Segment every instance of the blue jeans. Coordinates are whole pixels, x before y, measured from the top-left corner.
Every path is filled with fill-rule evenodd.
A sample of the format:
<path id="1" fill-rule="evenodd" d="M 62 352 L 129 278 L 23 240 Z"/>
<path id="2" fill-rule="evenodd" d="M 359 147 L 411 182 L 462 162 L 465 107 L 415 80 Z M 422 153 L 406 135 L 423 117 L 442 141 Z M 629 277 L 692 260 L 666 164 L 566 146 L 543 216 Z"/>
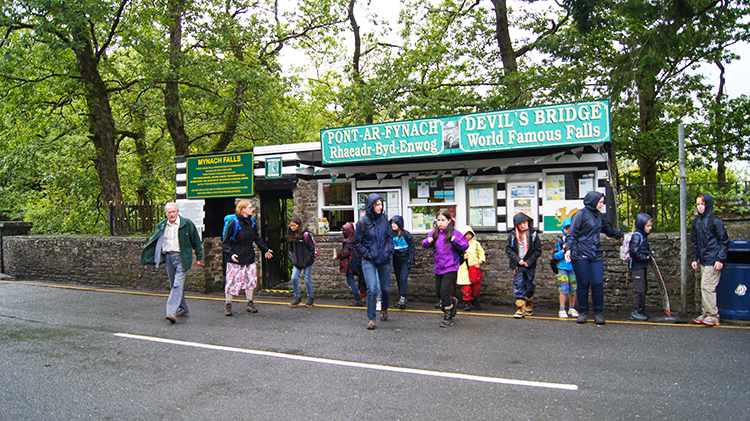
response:
<path id="1" fill-rule="evenodd" d="M 374 265 L 370 260 L 362 259 L 362 270 L 367 287 L 367 316 L 369 320 L 375 320 L 376 316 L 376 304 L 378 296 L 378 289 L 381 293 L 381 311 L 387 311 L 389 304 L 390 290 L 391 262 L 378 266 Z"/>
<path id="2" fill-rule="evenodd" d="M 309 298 L 313 298 L 313 292 L 311 278 L 311 266 L 301 269 L 293 265 L 292 277 L 293 291 L 295 296 L 298 297 L 300 296 L 299 281 L 300 272 L 304 269 L 304 280 L 307 290 L 307 295 Z"/>
<path id="3" fill-rule="evenodd" d="M 166 315 L 175 316 L 178 311 L 187 312 L 188 308 L 184 296 L 184 283 L 186 274 L 183 269 L 181 261 L 181 257 L 179 253 L 164 255 L 166 269 L 169 279 L 171 288 L 166 307 Z"/>
<path id="4" fill-rule="evenodd" d="M 352 292 L 355 301 L 360 301 L 361 299 L 357 285 L 355 279 L 354 274 L 348 273 L 347 272 L 346 277 L 347 283 L 349 286 Z"/>
<path id="5" fill-rule="evenodd" d="M 406 297 L 407 287 L 407 281 L 410 270 L 408 264 L 404 261 L 399 261 L 398 259 L 394 259 L 393 266 L 394 272 L 399 290 L 399 295 L 405 297 Z"/>
<path id="6" fill-rule="evenodd" d="M 535 269 L 525 268 L 527 267 L 518 266 L 514 272 L 513 279 L 513 289 L 515 300 L 525 300 L 533 297 L 535 290 L 535 286 L 533 282 L 535 275 Z"/>
<path id="7" fill-rule="evenodd" d="M 603 260 L 590 261 L 586 260 L 573 260 L 572 263 L 577 280 L 578 309 L 580 313 L 588 313 L 588 293 L 590 287 L 594 314 L 603 314 L 603 298 L 604 294 L 603 279 Z"/>

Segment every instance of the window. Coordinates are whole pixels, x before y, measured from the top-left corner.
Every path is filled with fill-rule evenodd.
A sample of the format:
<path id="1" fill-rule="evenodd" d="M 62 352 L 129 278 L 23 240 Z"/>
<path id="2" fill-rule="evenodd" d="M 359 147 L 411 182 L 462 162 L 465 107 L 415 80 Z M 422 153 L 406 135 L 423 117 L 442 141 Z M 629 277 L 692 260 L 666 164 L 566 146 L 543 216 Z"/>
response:
<path id="1" fill-rule="evenodd" d="M 320 187 L 321 189 L 319 197 L 322 197 L 323 202 L 321 208 L 322 216 L 327 222 L 329 231 L 341 231 L 341 227 L 348 222 L 354 222 L 354 211 L 352 201 L 352 182 L 340 182 L 338 183 L 321 183 Z"/>
<path id="2" fill-rule="evenodd" d="M 428 231 L 434 228 L 436 221 L 435 216 L 441 209 L 448 209 L 455 220 L 456 212 L 455 181 L 450 178 L 441 178 L 439 179 L 423 179 L 409 180 L 409 202 L 408 206 L 411 212 L 412 230 L 417 231 Z"/>
<path id="3" fill-rule="evenodd" d="M 468 223 L 473 229 L 490 228 L 496 231 L 497 225 L 497 198 L 496 183 L 490 184 L 474 184 L 467 186 Z"/>

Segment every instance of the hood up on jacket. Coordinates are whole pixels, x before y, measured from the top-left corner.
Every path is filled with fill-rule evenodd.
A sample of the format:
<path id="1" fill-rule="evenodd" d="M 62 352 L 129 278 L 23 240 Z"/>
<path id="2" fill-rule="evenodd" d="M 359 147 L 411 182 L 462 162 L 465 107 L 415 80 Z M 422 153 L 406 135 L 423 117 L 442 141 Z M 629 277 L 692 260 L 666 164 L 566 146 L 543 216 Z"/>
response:
<path id="1" fill-rule="evenodd" d="M 404 222 L 403 217 L 399 215 L 396 215 L 392 217 L 389 222 L 395 222 L 401 231 L 405 230 L 404 229 Z"/>
<path id="2" fill-rule="evenodd" d="M 518 226 L 523 222 L 528 220 L 529 222 L 529 228 L 531 228 L 533 224 L 533 219 L 524 213 L 520 213 L 516 214 L 513 218 L 514 227 Z"/>
<path id="3" fill-rule="evenodd" d="M 570 226 L 572 223 L 572 218 L 570 217 L 568 217 L 563 220 L 563 221 L 561 229 L 564 236 L 566 234 L 565 232 L 565 228 Z"/>
<path id="4" fill-rule="evenodd" d="M 460 231 L 465 237 L 467 233 L 471 233 L 473 237 L 471 238 L 475 238 L 477 236 L 471 227 L 471 226 L 468 225 L 461 228 Z"/>
<path id="5" fill-rule="evenodd" d="M 345 242 L 350 243 L 354 242 L 353 241 L 353 236 L 355 227 L 353 223 L 352 222 L 348 222 L 343 225 L 341 229 Z"/>
<path id="6" fill-rule="evenodd" d="M 366 205 L 366 212 L 370 217 L 374 221 L 380 217 L 385 215 L 385 205 L 379 215 L 374 213 L 374 206 L 377 201 L 381 200 L 385 203 L 384 199 L 380 195 L 376 193 L 371 193 L 368 197 Z"/>
<path id="7" fill-rule="evenodd" d="M 713 214 L 714 201 L 710 193 L 701 193 L 698 195 L 703 196 L 705 205 L 705 208 L 703 214 L 700 214 L 701 217 L 706 218 Z M 696 194 L 696 200 L 697 198 L 698 194 L 697 196 Z"/>
<path id="8" fill-rule="evenodd" d="M 652 218 L 649 214 L 643 213 L 638 213 L 635 218 L 635 229 L 645 236 L 649 236 L 647 232 L 646 234 L 645 227 L 648 221 L 652 219 Z"/>
<path id="9" fill-rule="evenodd" d="M 587 193 L 583 200 L 585 207 L 594 212 L 599 212 L 597 209 L 597 205 L 598 203 L 604 195 L 602 192 L 592 191 Z"/>

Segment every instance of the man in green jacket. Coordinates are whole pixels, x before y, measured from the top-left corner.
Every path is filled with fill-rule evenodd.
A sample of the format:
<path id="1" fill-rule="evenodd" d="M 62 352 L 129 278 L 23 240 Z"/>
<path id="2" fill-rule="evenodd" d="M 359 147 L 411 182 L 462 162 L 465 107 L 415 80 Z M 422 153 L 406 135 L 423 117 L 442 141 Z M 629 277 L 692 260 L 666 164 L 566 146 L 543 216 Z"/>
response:
<path id="1" fill-rule="evenodd" d="M 196 266 L 200 268 L 203 252 L 201 238 L 193 222 L 186 218 L 180 218 L 178 204 L 170 202 L 165 205 L 165 211 L 167 218 L 159 222 L 151 238 L 142 252 L 141 265 L 154 265 L 158 268 L 160 263 L 164 262 L 171 286 L 170 294 L 166 306 L 166 319 L 172 324 L 176 323 L 176 316 L 187 315 L 189 311 L 184 296 L 184 286 L 185 276 L 192 264 L 192 251 L 195 250 L 196 258 Z"/>

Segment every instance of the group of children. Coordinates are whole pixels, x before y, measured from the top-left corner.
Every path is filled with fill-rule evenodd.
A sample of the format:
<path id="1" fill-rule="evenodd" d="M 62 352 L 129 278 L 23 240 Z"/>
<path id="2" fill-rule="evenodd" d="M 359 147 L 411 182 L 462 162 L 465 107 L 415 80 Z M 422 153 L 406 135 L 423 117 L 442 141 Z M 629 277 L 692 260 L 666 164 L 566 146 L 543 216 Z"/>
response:
<path id="1" fill-rule="evenodd" d="M 455 230 L 455 220 L 446 208 L 436 214 L 436 226 L 422 242 L 423 248 L 434 248 L 434 268 L 438 306 L 444 313 L 439 327 L 452 326 L 459 302 L 452 295 L 452 287 L 457 284 L 461 289 L 466 311 L 482 309 L 478 300 L 482 281 L 482 266 L 485 262 L 485 252 L 470 226 Z M 702 268 L 702 314 L 693 322 L 713 326 L 720 325 L 715 295 L 719 275 L 725 261 L 729 242 L 723 223 L 713 215 L 713 200 L 709 194 L 699 194 L 696 200 L 698 215 L 692 224 L 693 269 Z M 513 217 L 514 228 L 508 236 L 505 250 L 513 276 L 513 291 L 516 306 L 515 319 L 533 315 L 534 279 L 537 262 L 542 253 L 541 241 L 530 216 L 520 213 Z M 647 269 L 654 258 L 647 238 L 653 227 L 652 216 L 640 212 L 635 219 L 635 229 L 625 245 L 629 253 L 629 269 L 634 289 L 632 310 L 629 319 L 633 321 L 647 321 L 649 317 L 643 312 L 647 290 Z M 295 298 L 290 306 L 301 305 L 298 277 L 303 273 L 308 295 L 307 308 L 315 305 L 310 272 L 318 250 L 313 240 L 298 217 L 293 217 L 289 225 L 287 235 L 293 267 L 292 280 Z M 559 318 L 580 317 L 575 308 L 577 284 L 576 275 L 570 260 L 567 239 L 572 219 L 567 217 L 562 224 L 563 236 L 558 238 L 552 251 L 552 259 L 556 264 L 559 295 Z M 414 263 L 415 246 L 412 235 L 404 228 L 403 217 L 396 215 L 389 220 L 393 242 L 392 265 L 398 285 L 399 297 L 396 307 L 403 309 L 407 306 L 406 292 L 409 273 Z M 345 274 L 354 299 L 352 306 L 364 306 L 365 286 L 355 280 L 357 275 L 361 277 L 361 263 L 353 245 L 356 226 L 350 222 L 341 227 L 344 238 L 341 250 L 333 252 L 333 258 L 338 259 L 340 272 Z M 236 267 L 227 268 L 227 315 L 231 315 L 231 297 L 251 285 L 237 282 Z M 241 221 L 251 226 L 251 233 L 245 241 L 249 243 L 242 249 L 252 249 L 253 240 L 265 254 L 269 249 L 260 241 L 254 222 L 248 213 L 253 211 L 248 203 Z M 225 233 L 225 251 L 231 252 L 235 240 Z M 257 311 L 252 304 L 252 294 L 245 290 L 248 295 L 248 311 Z M 382 285 L 376 285 L 379 300 Z M 381 316 L 381 320 L 387 320 L 387 313 Z M 374 323 L 369 323 L 368 329 L 374 328 Z"/>

